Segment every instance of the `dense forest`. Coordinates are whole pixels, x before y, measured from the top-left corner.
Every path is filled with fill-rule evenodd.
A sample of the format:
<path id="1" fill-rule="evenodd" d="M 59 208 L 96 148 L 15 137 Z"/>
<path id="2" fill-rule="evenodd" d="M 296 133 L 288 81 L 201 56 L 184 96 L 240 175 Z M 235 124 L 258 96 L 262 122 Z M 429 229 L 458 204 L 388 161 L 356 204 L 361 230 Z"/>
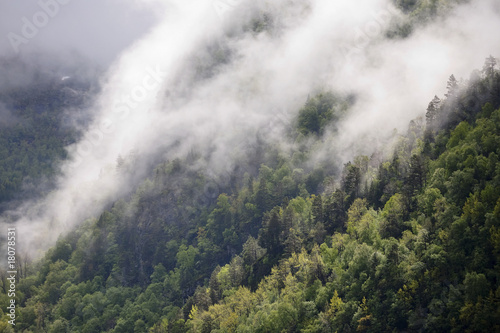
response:
<path id="1" fill-rule="evenodd" d="M 326 91 L 307 100 L 287 132 L 298 141 L 295 150 L 286 153 L 272 146 L 258 145 L 248 152 L 248 161 L 242 161 L 226 179 L 218 179 L 216 191 L 213 178 L 191 167 L 203 156 L 194 152 L 184 160 L 178 159 L 159 164 L 132 196 L 114 203 L 112 207 L 59 240 L 42 261 L 27 266 L 18 285 L 17 301 L 21 305 L 15 330 L 22 332 L 212 332 L 251 332 L 420 331 L 491 332 L 500 330 L 500 288 L 499 283 L 500 225 L 500 74 L 494 57 L 488 57 L 482 71 L 475 71 L 468 82 L 458 82 L 453 75 L 448 79 L 446 96 L 433 98 L 424 117 L 411 121 L 406 132 L 397 136 L 391 156 L 359 156 L 345 165 L 336 180 L 336 169 L 321 164 L 309 170 L 305 167 L 310 152 L 307 137 L 320 141 L 323 127 L 341 116 L 349 106 L 349 101 Z M 8 301 L 4 274 L 0 301 L 4 310 Z M 4 313 L 1 324 L 4 331 L 10 330 Z"/>
<path id="2" fill-rule="evenodd" d="M 0 65 L 0 206 L 0 212 L 12 206 L 13 202 L 18 202 L 41 195 L 52 189 L 54 180 L 58 172 L 56 166 L 58 162 L 67 158 L 65 147 L 76 141 L 80 136 L 81 129 L 88 123 L 89 117 L 83 109 L 89 105 L 90 96 L 96 93 L 92 83 L 79 77 L 73 78 L 68 76 L 62 81 L 62 74 L 36 69 L 16 59 L 3 59 Z M 16 79 L 21 82 L 12 84 Z"/>
<path id="3" fill-rule="evenodd" d="M 355 93 L 313 88 L 289 121 L 283 122 L 283 146 L 268 138 L 271 127 L 258 130 L 245 144 L 232 146 L 227 155 L 236 156 L 229 169 L 219 173 L 204 167 L 214 152 L 193 146 L 186 156 L 170 158 L 168 144 L 156 156 L 143 162 L 147 167 L 133 177 L 132 191 L 125 191 L 96 216 L 87 219 L 67 233 L 61 234 L 56 244 L 37 260 L 17 254 L 16 325 L 8 324 L 9 282 L 7 273 L 0 269 L 0 332 L 361 332 L 500 332 L 500 72 L 498 59 L 490 55 L 482 68 L 473 71 L 467 81 L 449 76 L 444 96 L 435 96 L 403 132 L 395 131 L 383 144 L 373 143 L 372 155 L 356 155 L 344 164 L 339 156 L 321 156 L 323 147 L 340 131 L 340 125 L 359 100 Z M 79 140 L 94 116 L 88 111 L 98 90 L 93 82 L 59 74 L 36 73 L 30 84 L 9 88 L 0 80 L 0 214 L 28 200 L 46 195 L 57 186 L 61 162 L 70 158 L 67 147 Z M 408 38 L 416 29 L 444 16 L 459 0 L 422 1 L 400 0 L 392 2 L 406 15 L 395 18 L 383 38 L 398 40 Z M 186 81 L 204 81 L 212 77 L 235 56 L 228 45 L 211 44 L 191 59 L 196 68 L 182 78 Z M 265 12 L 241 28 L 250 35 L 276 31 L 281 23 Z M 134 174 L 134 152 L 129 156 L 119 156 L 112 167 L 115 174 Z M 18 66 L 13 62 L 0 65 L 0 69 Z"/>

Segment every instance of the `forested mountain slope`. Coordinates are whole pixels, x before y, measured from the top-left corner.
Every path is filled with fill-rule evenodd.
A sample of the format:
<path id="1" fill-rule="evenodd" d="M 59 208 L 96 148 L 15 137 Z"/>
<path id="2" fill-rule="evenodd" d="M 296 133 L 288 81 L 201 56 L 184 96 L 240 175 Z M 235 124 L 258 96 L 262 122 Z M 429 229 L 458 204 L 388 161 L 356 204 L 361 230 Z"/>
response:
<path id="1" fill-rule="evenodd" d="M 404 0 L 352 2 L 258 0 L 225 2 L 225 17 L 218 6 L 199 13 L 183 1 L 166 10 L 168 18 L 127 51 L 105 75 L 93 73 L 75 57 L 69 60 L 78 70 L 31 68 L 23 83 L 14 82 L 28 64 L 0 58 L 0 225 L 18 227 L 16 306 L 15 327 L 8 323 L 7 305 L 12 302 L 6 272 L 0 267 L 0 332 L 423 332 L 500 332 L 500 74 L 496 58 L 491 56 L 465 80 L 450 75 L 444 96 L 427 96 L 443 68 L 462 68 L 484 56 L 477 47 L 488 43 L 490 31 L 479 32 L 473 24 L 498 21 L 495 1 L 439 0 Z M 414 114 L 422 114 L 410 122 L 403 133 L 391 130 L 401 115 L 406 123 Z M 54 245 L 49 236 L 60 237 L 55 245 L 32 263 L 27 255 Z M 418 110 L 423 98 L 430 99 L 427 110 Z M 175 20 L 169 11 L 175 7 L 181 14 Z"/>
<path id="2" fill-rule="evenodd" d="M 290 151 L 258 141 L 229 174 L 215 178 L 196 167 L 204 156 L 194 150 L 186 159 L 176 159 L 159 164 L 133 195 L 116 202 L 97 219 L 90 219 L 70 234 L 61 238 L 40 263 L 28 267 L 18 285 L 17 301 L 20 306 L 15 330 L 21 332 L 255 332 L 444 331 L 500 331 L 500 288 L 499 284 L 500 228 L 500 77 L 495 58 L 489 56 L 482 71 L 475 71 L 468 82 L 459 82 L 450 76 L 446 97 L 431 100 L 425 117 L 410 122 L 407 132 L 397 137 L 391 156 L 358 156 L 341 170 L 324 162 L 311 168 L 308 162 L 314 142 L 323 139 L 324 126 L 333 126 L 352 102 L 351 98 L 326 92 L 310 97 L 286 133 L 296 142 Z M 0 300 L 2 311 L 8 302 L 4 275 Z M 0 324 L 8 332 L 7 317 L 4 313 Z M 128 167 L 121 161 L 117 162 L 117 169 Z"/>
<path id="3" fill-rule="evenodd" d="M 39 68 L 35 64 L 27 63 L 30 59 L 13 59 L 7 58 L 0 61 L 0 212 L 11 206 L 13 202 L 27 200 L 50 190 L 59 171 L 57 167 L 58 163 L 68 157 L 65 147 L 75 142 L 81 136 L 81 131 L 91 116 L 84 110 L 89 106 L 91 97 L 96 89 L 92 83 L 73 69 L 62 70 Z"/>

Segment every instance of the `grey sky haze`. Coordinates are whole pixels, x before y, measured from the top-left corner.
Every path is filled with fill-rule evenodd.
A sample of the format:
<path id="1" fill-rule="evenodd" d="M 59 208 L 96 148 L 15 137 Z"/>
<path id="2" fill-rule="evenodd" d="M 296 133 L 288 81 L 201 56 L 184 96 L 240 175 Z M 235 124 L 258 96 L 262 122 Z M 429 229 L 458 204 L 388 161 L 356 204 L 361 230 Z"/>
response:
<path id="1" fill-rule="evenodd" d="M 18 1 L 2 0 L 0 4 L 0 55 L 7 56 L 22 55 L 34 52 L 58 55 L 69 55 L 73 52 L 77 52 L 92 61 L 105 66 L 110 64 L 120 52 L 151 29 L 158 20 L 159 9 L 150 2 L 130 0 L 40 0 L 34 1 L 22 0 Z"/>

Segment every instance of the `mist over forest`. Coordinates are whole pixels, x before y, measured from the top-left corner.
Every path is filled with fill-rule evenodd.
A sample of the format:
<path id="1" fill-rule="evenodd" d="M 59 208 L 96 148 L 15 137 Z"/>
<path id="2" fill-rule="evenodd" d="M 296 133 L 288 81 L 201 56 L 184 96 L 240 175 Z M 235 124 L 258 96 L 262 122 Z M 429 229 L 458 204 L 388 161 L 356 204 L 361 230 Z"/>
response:
<path id="1" fill-rule="evenodd" d="M 0 332 L 379 332 L 492 332 L 500 330 L 500 126 L 500 39 L 500 3 L 494 0 L 257 0 L 123 1 L 41 0 L 37 2 L 0 3 L 0 165 L 0 247 L 5 253 L 0 260 Z M 7 255 L 12 227 L 15 231 L 15 255 Z"/>

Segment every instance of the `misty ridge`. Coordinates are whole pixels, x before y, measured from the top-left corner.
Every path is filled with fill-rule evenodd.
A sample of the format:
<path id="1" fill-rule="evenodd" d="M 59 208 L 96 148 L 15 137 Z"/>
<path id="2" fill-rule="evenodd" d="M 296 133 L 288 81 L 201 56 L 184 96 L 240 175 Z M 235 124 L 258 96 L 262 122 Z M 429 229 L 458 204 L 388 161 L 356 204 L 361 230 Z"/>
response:
<path id="1" fill-rule="evenodd" d="M 79 142 L 67 147 L 69 163 L 60 164 L 61 173 L 56 189 L 40 202 L 27 204 L 21 211 L 19 224 L 40 232 L 50 220 L 50 234 L 57 238 L 59 228 L 75 225 L 91 212 L 97 213 L 108 204 L 133 188 L 127 178 L 121 180 L 114 172 L 117 158 L 132 155 L 139 161 L 134 172 L 145 178 L 154 162 L 186 156 L 193 149 L 204 157 L 192 167 L 203 169 L 219 183 L 218 177 L 231 172 L 238 160 L 245 160 L 261 139 L 286 152 L 298 144 L 307 144 L 313 151 L 308 163 L 296 166 L 310 168 L 319 162 L 332 164 L 336 175 L 343 165 L 358 155 L 370 155 L 385 146 L 394 136 L 393 130 L 403 131 L 411 119 L 423 116 L 427 103 L 436 92 L 444 92 L 443 84 L 451 73 L 467 78 L 472 68 L 480 67 L 486 55 L 497 53 L 494 35 L 482 31 L 495 31 L 499 23 L 495 1 L 481 1 L 452 8 L 450 13 L 426 24 L 417 24 L 408 32 L 411 19 L 389 2 L 383 1 L 357 3 L 316 1 L 289 1 L 247 3 L 242 1 L 233 6 L 192 2 L 184 4 L 171 3 L 164 8 L 164 18 L 130 46 L 98 80 L 101 87 L 88 112 L 94 121 L 85 129 Z M 297 117 L 297 113 L 309 97 L 322 92 L 332 92 L 344 99 L 355 99 L 340 119 L 326 126 L 320 140 L 288 137 L 282 134 Z M 32 216 L 23 212 L 39 205 L 46 207 Z M 77 69 L 68 82 L 86 76 Z M 9 82 L 28 80 L 21 76 Z M 36 70 L 45 68 L 41 62 Z"/>
<path id="2" fill-rule="evenodd" d="M 475 117 L 494 117 L 500 104 L 496 58 L 500 55 L 500 4 L 494 0 L 377 0 L 175 1 L 146 0 L 122 2 L 43 1 L 25 4 L 1 5 L 0 80 L 0 152 L 1 156 L 0 225 L 17 227 L 19 258 L 23 279 L 39 271 L 41 281 L 57 271 L 72 283 L 95 283 L 85 293 L 103 293 L 123 287 L 123 299 L 116 303 L 125 308 L 125 299 L 137 302 L 149 286 L 163 284 L 166 316 L 144 316 L 125 325 L 125 310 L 95 331 L 143 331 L 163 327 L 174 331 L 181 320 L 192 331 L 223 330 L 224 324 L 202 328 L 216 303 L 235 298 L 231 287 L 246 286 L 254 292 L 275 275 L 286 260 L 318 260 L 320 244 L 323 258 L 335 258 L 335 242 L 349 244 L 347 238 L 368 240 L 367 245 L 387 249 L 373 265 L 384 263 L 394 246 L 373 240 L 373 228 L 380 228 L 381 238 L 404 239 L 412 231 L 418 240 L 438 228 L 418 219 L 419 208 L 433 216 L 457 216 L 466 202 L 461 194 L 478 188 L 466 174 L 455 174 L 458 163 L 446 161 L 446 168 L 467 187 L 455 190 L 424 156 L 438 160 L 446 148 L 452 149 L 467 134 L 446 141 L 456 126 L 471 132 Z M 36 324 L 39 330 L 55 331 L 61 317 L 68 332 L 90 321 L 59 309 Z M 344 311 L 331 287 L 325 302 L 310 313 L 325 314 L 335 328 L 334 311 Z M 435 188 L 455 199 L 458 209 L 439 210 L 419 196 L 420 190 L 439 201 Z M 40 295 L 42 302 L 62 307 L 68 289 Z M 367 315 L 359 298 L 355 320 L 362 329 Z M 33 291 L 22 303 L 25 310 L 34 304 Z M 318 269 L 317 277 L 326 287 L 328 279 Z M 490 190 L 480 198 L 493 198 L 496 192 Z M 436 172 L 425 179 L 425 168 Z M 494 141 L 484 144 L 494 152 Z M 297 257 L 306 248 L 307 259 Z M 480 175 L 490 182 L 496 177 Z"/>

